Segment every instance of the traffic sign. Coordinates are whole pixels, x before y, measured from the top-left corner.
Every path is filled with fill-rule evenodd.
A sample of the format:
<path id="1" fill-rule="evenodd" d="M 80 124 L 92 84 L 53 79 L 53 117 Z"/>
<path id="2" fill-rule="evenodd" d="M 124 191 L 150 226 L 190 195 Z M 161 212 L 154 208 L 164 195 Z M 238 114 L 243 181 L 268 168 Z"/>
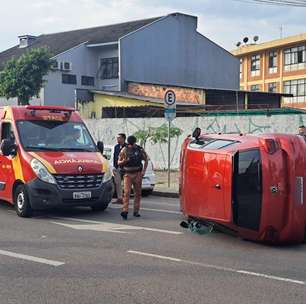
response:
<path id="1" fill-rule="evenodd" d="M 165 106 L 169 108 L 170 107 L 175 108 L 176 106 L 176 97 L 175 92 L 171 90 L 167 90 L 164 97 Z"/>
<path id="2" fill-rule="evenodd" d="M 165 108 L 164 115 L 167 121 L 171 121 L 175 119 L 176 117 L 176 109 L 174 108 Z"/>

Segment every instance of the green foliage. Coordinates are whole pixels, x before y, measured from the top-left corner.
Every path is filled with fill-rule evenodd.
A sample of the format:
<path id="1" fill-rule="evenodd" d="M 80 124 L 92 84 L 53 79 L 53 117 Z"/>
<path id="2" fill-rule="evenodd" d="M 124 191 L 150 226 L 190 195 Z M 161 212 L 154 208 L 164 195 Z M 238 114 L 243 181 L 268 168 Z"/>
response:
<path id="1" fill-rule="evenodd" d="M 154 131 L 151 136 L 151 142 L 155 144 L 158 143 L 167 143 L 168 141 L 168 125 L 166 124 L 164 124 L 159 127 L 154 129 Z M 170 138 L 173 138 L 178 137 L 182 134 L 182 130 L 179 128 L 172 126 L 170 126 Z"/>
<path id="2" fill-rule="evenodd" d="M 9 98 L 18 97 L 18 103 L 24 105 L 29 104 L 30 97 L 37 96 L 37 98 L 44 83 L 43 77 L 48 73 L 53 63 L 50 51 L 46 48 L 39 48 L 28 51 L 17 59 L 13 59 L 8 62 L 3 70 L 0 74 L 0 95 Z"/>
<path id="3" fill-rule="evenodd" d="M 167 143 L 168 141 L 168 124 L 164 124 L 159 127 L 155 128 L 151 127 L 149 129 L 136 131 L 133 135 L 136 137 L 139 142 L 141 146 L 145 147 L 147 140 L 150 140 L 153 144 L 160 143 Z M 182 134 L 182 130 L 176 127 L 172 126 L 170 128 L 170 138 L 173 138 L 178 137 Z"/>
<path id="4" fill-rule="evenodd" d="M 141 146 L 145 148 L 146 143 L 149 138 L 151 135 L 151 128 L 147 129 L 149 130 L 139 130 L 137 131 L 133 134 L 137 139 L 139 141 L 140 145 Z"/>

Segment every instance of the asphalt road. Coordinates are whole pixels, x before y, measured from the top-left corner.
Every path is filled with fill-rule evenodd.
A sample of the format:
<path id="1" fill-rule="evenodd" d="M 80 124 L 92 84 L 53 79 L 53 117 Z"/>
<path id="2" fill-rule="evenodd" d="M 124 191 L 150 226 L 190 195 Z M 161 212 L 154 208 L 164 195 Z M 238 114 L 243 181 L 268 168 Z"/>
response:
<path id="1" fill-rule="evenodd" d="M 13 209 L 4 203 L 0 203 L 0 304 L 18 303 L 70 303 L 81 304 L 94 303 L 134 303 L 228 303 L 306 303 L 306 245 L 286 247 L 271 247 L 242 240 L 225 234 L 214 232 L 207 235 L 198 235 L 180 227 L 179 223 L 183 219 L 179 212 L 178 200 L 151 196 L 143 199 L 142 218 L 129 217 L 128 221 L 122 221 L 117 204 L 112 206 L 103 213 L 95 213 L 86 208 L 38 213 L 33 218 L 27 219 L 18 218 Z"/>

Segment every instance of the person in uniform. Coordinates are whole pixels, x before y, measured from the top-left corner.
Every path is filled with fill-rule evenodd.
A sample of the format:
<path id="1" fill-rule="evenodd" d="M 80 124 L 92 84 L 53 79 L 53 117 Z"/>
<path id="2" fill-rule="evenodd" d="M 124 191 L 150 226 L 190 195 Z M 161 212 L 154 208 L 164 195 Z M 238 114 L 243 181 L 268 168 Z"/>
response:
<path id="1" fill-rule="evenodd" d="M 113 161 L 113 174 L 117 197 L 116 204 L 123 204 L 122 193 L 122 170 L 120 166 L 118 165 L 118 161 L 119 155 L 121 151 L 126 145 L 126 135 L 123 133 L 119 133 L 117 136 L 117 143 L 114 148 Z"/>
<path id="2" fill-rule="evenodd" d="M 300 125 L 302 126 L 299 126 L 299 131 L 298 135 L 302 136 L 306 142 L 306 127 L 304 125 Z"/>
<path id="3" fill-rule="evenodd" d="M 140 216 L 139 212 L 140 208 L 141 193 L 142 179 L 145 174 L 148 164 L 148 158 L 146 153 L 143 148 L 136 144 L 137 140 L 135 136 L 129 136 L 127 139 L 127 146 L 122 149 L 119 155 L 118 165 L 122 167 L 124 171 L 123 182 L 124 180 L 124 189 L 123 208 L 121 213 L 122 219 L 126 220 L 128 216 L 129 202 L 131 188 L 133 185 L 134 195 L 134 210 L 133 214 L 136 218 Z"/>

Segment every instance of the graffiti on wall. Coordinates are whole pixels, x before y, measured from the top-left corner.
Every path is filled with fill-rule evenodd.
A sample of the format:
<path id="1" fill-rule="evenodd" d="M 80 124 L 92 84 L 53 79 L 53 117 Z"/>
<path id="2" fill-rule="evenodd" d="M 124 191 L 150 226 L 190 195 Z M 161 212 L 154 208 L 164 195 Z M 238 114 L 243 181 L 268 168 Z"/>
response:
<path id="1" fill-rule="evenodd" d="M 239 116 L 189 117 L 179 117 L 173 121 L 173 126 L 183 131 L 171 139 L 171 168 L 176 169 L 179 165 L 179 157 L 180 147 L 184 139 L 191 134 L 195 127 L 200 127 L 203 133 L 245 133 L 253 134 L 274 132 L 291 133 L 297 133 L 298 126 L 303 124 L 306 119 L 306 115 L 274 115 L 269 117 L 265 115 Z M 166 123 L 163 118 L 133 118 L 128 119 L 113 119 L 85 120 L 91 133 L 96 140 L 103 140 L 106 145 L 112 145 L 116 144 L 116 135 L 122 132 L 128 135 L 134 134 L 139 131 L 138 135 L 151 128 L 156 129 L 160 128 Z M 151 158 L 156 168 L 161 169 L 167 168 L 167 141 L 154 142 L 149 137 L 146 143 L 146 150 Z"/>
<path id="2" fill-rule="evenodd" d="M 262 133 L 270 131 L 271 127 L 270 125 L 266 124 L 259 124 L 254 122 L 252 118 L 249 118 L 247 124 L 247 131 L 243 128 L 236 122 L 232 124 L 223 123 L 219 123 L 218 118 L 214 118 L 212 122 L 206 127 L 206 132 L 209 133 L 218 133 L 229 134 L 250 133 L 248 134 Z"/>

